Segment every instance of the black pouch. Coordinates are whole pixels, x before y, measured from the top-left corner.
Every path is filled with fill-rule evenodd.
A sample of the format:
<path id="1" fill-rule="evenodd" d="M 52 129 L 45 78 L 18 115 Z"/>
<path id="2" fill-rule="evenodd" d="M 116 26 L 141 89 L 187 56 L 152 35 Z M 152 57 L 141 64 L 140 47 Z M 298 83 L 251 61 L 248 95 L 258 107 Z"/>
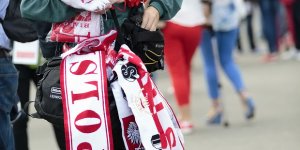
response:
<path id="1" fill-rule="evenodd" d="M 31 101 L 27 103 L 24 109 L 28 108 L 28 106 L 30 102 L 34 102 L 34 106 L 36 110 L 36 113 L 30 114 L 31 117 L 40 119 L 44 119 L 56 126 L 63 127 L 64 125 L 63 113 L 62 100 L 60 84 L 60 68 L 61 58 L 59 57 L 53 57 L 46 62 L 41 66 L 38 68 L 37 73 L 40 78 L 41 76 L 41 78 L 38 83 L 37 88 L 36 94 L 35 101 Z"/>
<path id="2" fill-rule="evenodd" d="M 164 39 L 163 34 L 160 30 L 152 31 L 147 30 L 140 27 L 142 22 L 142 16 L 143 14 L 137 11 L 129 13 L 129 18 L 126 19 L 120 27 L 119 24 L 117 20 L 116 15 L 114 10 L 111 11 L 111 12 L 118 31 L 118 35 L 116 44 L 115 48 L 117 51 L 122 44 L 126 44 L 137 56 L 139 56 L 145 65 L 148 71 L 149 72 L 153 72 L 160 69 L 164 69 Z"/>

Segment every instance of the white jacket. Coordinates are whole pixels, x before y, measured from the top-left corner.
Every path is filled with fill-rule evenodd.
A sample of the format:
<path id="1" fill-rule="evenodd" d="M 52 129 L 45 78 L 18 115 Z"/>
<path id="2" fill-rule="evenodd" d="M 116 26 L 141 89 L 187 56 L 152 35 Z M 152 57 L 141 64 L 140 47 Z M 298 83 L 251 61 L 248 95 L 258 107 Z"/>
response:
<path id="1" fill-rule="evenodd" d="M 212 10 L 212 25 L 215 31 L 228 31 L 237 28 L 241 19 L 246 16 L 246 11 L 244 3 L 242 0 L 215 0 L 213 1 Z"/>

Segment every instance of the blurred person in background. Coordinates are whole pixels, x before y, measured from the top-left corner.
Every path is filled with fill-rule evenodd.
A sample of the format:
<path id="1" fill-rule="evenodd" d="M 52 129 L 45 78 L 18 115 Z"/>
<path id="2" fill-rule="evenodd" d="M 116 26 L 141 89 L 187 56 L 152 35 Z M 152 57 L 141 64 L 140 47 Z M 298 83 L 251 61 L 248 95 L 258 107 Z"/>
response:
<path id="1" fill-rule="evenodd" d="M 277 27 L 278 27 L 278 20 L 277 22 L 280 6 L 279 0 L 259 0 L 259 4 L 261 12 L 261 16 L 262 30 L 264 37 L 266 40 L 268 47 L 268 54 L 267 54 L 263 57 L 263 61 L 266 62 L 270 62 L 276 60 L 278 55 L 278 41 L 279 35 Z"/>
<path id="2" fill-rule="evenodd" d="M 295 41 L 294 37 L 295 32 L 293 20 L 293 10 L 292 12 L 294 0 L 281 0 L 281 2 L 285 9 L 284 8 L 285 13 L 285 17 L 287 21 L 288 29 L 288 31 L 286 35 L 286 40 L 288 43 L 288 44 L 286 48 L 287 49 L 283 49 L 283 53 L 281 53 L 281 58 L 285 60 L 290 59 L 294 56 L 296 51 L 295 46 Z"/>
<path id="3" fill-rule="evenodd" d="M 285 60 L 295 58 L 300 61 L 300 36 L 300 28 L 299 30 L 300 24 L 300 11 L 299 0 L 281 0 L 281 1 L 285 7 L 286 13 L 287 14 L 286 16 L 288 23 L 289 34 L 291 41 L 290 48 L 286 51 L 282 53 L 282 58 Z"/>
<path id="4" fill-rule="evenodd" d="M 11 50 L 11 42 L 5 33 L 3 29 L 2 24 L 0 24 L 0 80 L 0 150 L 14 150 L 15 148 L 12 126 L 10 121 L 11 121 L 10 113 L 13 107 L 17 103 L 18 99 L 17 95 L 18 79 L 18 74 L 16 69 L 9 54 Z M 9 3 L 9 0 L 1 0 L 0 5 L 0 19 L 3 20 L 6 14 L 6 9 Z"/>
<path id="5" fill-rule="evenodd" d="M 190 96 L 191 92 L 191 79 L 190 75 L 191 71 L 191 62 L 194 54 L 198 46 L 202 36 L 198 33 L 202 32 L 202 25 L 204 22 L 204 17 L 201 10 L 201 2 L 198 0 L 184 0 L 180 10 L 170 21 L 165 22 L 163 29 L 164 36 L 165 40 L 165 60 L 169 74 L 171 77 L 172 84 L 174 89 L 176 101 L 179 108 L 179 116 L 178 116 L 181 128 L 183 133 L 190 133 L 193 128 L 191 113 L 191 100 Z"/>
<path id="6" fill-rule="evenodd" d="M 247 26 L 246 27 L 246 28 L 248 39 L 247 39 L 249 43 L 251 53 L 257 53 L 259 50 L 256 43 L 254 38 L 253 23 L 254 11 L 257 4 L 257 0 L 243 0 L 245 1 L 246 15 L 245 19 L 242 20 L 241 24 L 245 22 Z M 240 53 L 244 52 L 242 44 L 242 38 L 239 33 L 238 36 L 238 43 L 237 41 L 238 50 Z"/>
<path id="7" fill-rule="evenodd" d="M 219 90 L 220 82 L 217 69 L 217 63 L 219 63 L 225 73 L 230 80 L 234 87 L 241 100 L 242 104 L 245 109 L 245 118 L 248 120 L 253 118 L 254 116 L 255 107 L 253 99 L 249 96 L 247 92 L 239 69 L 237 65 L 233 59 L 233 52 L 235 48 L 237 39 L 238 31 L 239 19 L 243 16 L 244 12 L 243 13 L 244 8 L 242 8 L 241 1 L 237 0 L 225 0 L 221 1 L 217 0 L 202 0 L 203 4 L 203 8 L 206 19 L 206 27 L 204 30 L 202 35 L 201 50 L 205 72 L 209 95 L 212 101 L 212 105 L 210 110 L 208 114 L 208 124 L 221 124 L 224 117 L 223 112 L 223 108 L 220 97 L 220 92 Z M 213 47 L 213 38 L 216 38 L 217 50 L 215 53 Z"/>
<path id="8" fill-rule="evenodd" d="M 294 40 L 295 38 L 295 46 L 297 50 L 297 52 L 296 57 L 299 62 L 300 60 L 300 0 L 294 0 L 294 3 L 292 11 L 293 15 L 293 21 L 295 29 Z"/>

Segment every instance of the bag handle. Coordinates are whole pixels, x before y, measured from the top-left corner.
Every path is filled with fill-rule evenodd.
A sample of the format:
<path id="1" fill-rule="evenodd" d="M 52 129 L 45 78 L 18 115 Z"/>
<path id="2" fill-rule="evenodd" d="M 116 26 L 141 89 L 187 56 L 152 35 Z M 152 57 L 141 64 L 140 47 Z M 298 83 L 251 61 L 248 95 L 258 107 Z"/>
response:
<path id="1" fill-rule="evenodd" d="M 23 108 L 22 113 L 27 114 L 25 115 L 29 116 L 33 118 L 36 118 L 41 119 L 42 117 L 36 112 L 31 114 L 29 113 L 25 113 L 28 112 L 29 105 L 32 103 L 35 103 L 35 101 L 29 101 L 27 102 L 26 102 Z"/>
<path id="2" fill-rule="evenodd" d="M 111 14 L 116 28 L 117 29 L 117 33 L 118 33 L 115 45 L 115 50 L 118 51 L 122 44 L 126 44 L 124 37 L 125 37 L 125 36 L 121 29 L 121 26 L 117 18 L 115 9 L 110 9 Z M 130 8 L 127 19 L 128 19 L 136 13 L 140 7 L 143 7 L 143 4 L 140 4 L 139 6 L 132 8 Z"/>
<path id="3" fill-rule="evenodd" d="M 118 51 L 120 49 L 121 45 L 126 43 L 124 39 L 124 35 L 122 31 L 121 32 L 121 28 L 117 18 L 116 15 L 115 9 L 112 9 L 110 10 L 114 23 L 117 30 L 117 36 L 115 44 L 115 50 Z"/>

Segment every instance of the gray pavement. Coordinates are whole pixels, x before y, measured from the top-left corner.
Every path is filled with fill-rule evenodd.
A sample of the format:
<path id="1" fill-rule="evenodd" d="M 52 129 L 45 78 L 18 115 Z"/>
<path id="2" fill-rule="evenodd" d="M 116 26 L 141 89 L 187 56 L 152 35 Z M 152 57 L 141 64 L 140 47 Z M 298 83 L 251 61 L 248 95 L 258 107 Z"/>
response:
<path id="1" fill-rule="evenodd" d="M 231 85 L 222 73 L 221 78 L 223 86 L 222 93 L 225 105 L 226 113 L 231 126 L 227 128 L 220 126 L 209 126 L 205 124 L 205 117 L 210 105 L 210 101 L 208 97 L 200 57 L 196 54 L 193 61 L 192 78 L 192 90 L 191 97 L 193 120 L 196 126 L 195 131 L 191 134 L 185 136 L 185 146 L 187 150 L 300 150 L 300 61 L 293 60 L 287 61 L 279 61 L 267 64 L 261 63 L 260 56 L 247 54 L 237 56 L 237 61 L 240 66 L 243 76 L 245 82 L 249 92 L 256 102 L 257 108 L 256 118 L 250 122 L 245 121 L 241 104 Z M 29 134 L 30 146 L 32 150 L 54 150 L 58 149 L 54 139 L 53 131 L 50 125 L 45 120 L 31 119 L 29 125 Z M 158 86 L 173 108 L 176 113 L 178 108 L 175 104 L 169 77 L 166 71 L 159 71 L 157 80 Z"/>

